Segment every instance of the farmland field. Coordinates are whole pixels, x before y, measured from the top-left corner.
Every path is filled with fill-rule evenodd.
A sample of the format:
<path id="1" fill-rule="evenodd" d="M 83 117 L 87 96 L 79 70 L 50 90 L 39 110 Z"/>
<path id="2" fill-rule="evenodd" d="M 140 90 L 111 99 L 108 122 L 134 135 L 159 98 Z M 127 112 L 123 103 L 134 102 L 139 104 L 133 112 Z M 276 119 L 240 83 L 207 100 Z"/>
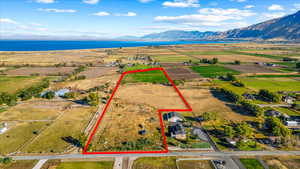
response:
<path id="1" fill-rule="evenodd" d="M 7 92 L 11 94 L 13 94 L 19 90 L 23 89 L 39 82 L 42 80 L 42 77 L 32 76 L 0 76 L 0 92 Z"/>
<path id="2" fill-rule="evenodd" d="M 143 72 L 131 73 L 126 75 L 122 81 L 122 83 L 136 83 L 141 82 L 158 83 L 168 83 L 168 80 L 164 74 L 161 70 L 153 70 L 151 71 Z M 152 66 L 148 66 L 138 65 L 136 66 L 127 68 L 126 71 L 129 71 L 143 69 L 152 68 Z"/>
<path id="3" fill-rule="evenodd" d="M 257 78 L 248 77 L 244 78 L 240 78 L 240 80 L 244 83 L 246 87 L 255 90 L 266 89 L 274 92 L 281 91 L 300 91 L 300 81 L 295 80 L 290 78 Z"/>
<path id="4" fill-rule="evenodd" d="M 177 169 L 176 164 L 176 158 L 174 157 L 143 157 L 145 158 L 140 158 L 134 161 L 133 168 L 134 169 Z"/>
<path id="5" fill-rule="evenodd" d="M 76 67 L 24 67 L 20 68 L 9 70 L 5 72 L 4 73 L 11 76 L 29 76 L 33 74 L 46 75 L 63 75 L 67 74 L 72 73 L 75 68 Z"/>
<path id="6" fill-rule="evenodd" d="M 239 72 L 234 70 L 230 69 L 220 66 L 214 65 L 210 65 L 212 66 L 193 66 L 191 67 L 193 71 L 194 71 L 200 74 L 201 76 L 206 77 L 214 78 L 214 77 L 226 75 L 227 73 L 238 74 L 239 74 Z"/>
<path id="7" fill-rule="evenodd" d="M 113 162 L 107 161 L 104 161 L 100 162 L 63 162 L 58 165 L 56 169 L 112 169 L 113 167 Z"/>

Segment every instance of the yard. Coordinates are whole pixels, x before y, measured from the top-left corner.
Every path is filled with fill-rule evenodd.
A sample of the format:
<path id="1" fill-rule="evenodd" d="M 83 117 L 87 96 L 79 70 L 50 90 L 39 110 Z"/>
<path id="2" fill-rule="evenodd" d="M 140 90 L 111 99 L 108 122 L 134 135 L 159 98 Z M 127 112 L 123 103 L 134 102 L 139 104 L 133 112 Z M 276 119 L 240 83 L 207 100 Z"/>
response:
<path id="1" fill-rule="evenodd" d="M 176 164 L 176 157 L 144 157 L 142 158 L 138 158 L 138 159 L 134 161 L 133 168 L 134 169 L 177 169 Z"/>
<path id="2" fill-rule="evenodd" d="M 192 66 L 191 69 L 196 72 L 200 74 L 201 76 L 209 78 L 214 78 L 219 76 L 223 76 L 229 73 L 235 74 L 239 74 L 239 72 L 228 68 L 222 67 L 224 66 L 214 65 L 211 65 L 207 66 Z"/>
<path id="3" fill-rule="evenodd" d="M 0 92 L 7 92 L 11 94 L 13 94 L 17 92 L 17 91 L 25 88 L 30 87 L 35 84 L 36 84 L 42 80 L 43 78 L 44 77 L 34 76 L 5 76 L 1 75 L 0 78 Z"/>

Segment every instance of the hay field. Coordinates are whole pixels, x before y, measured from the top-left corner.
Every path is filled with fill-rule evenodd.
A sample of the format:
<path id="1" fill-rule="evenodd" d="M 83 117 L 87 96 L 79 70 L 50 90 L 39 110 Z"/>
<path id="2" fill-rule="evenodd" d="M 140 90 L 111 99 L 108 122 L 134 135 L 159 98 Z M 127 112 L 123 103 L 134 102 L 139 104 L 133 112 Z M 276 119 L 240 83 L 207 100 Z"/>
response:
<path id="1" fill-rule="evenodd" d="M 20 68 L 9 70 L 5 72 L 4 73 L 11 76 L 29 76 L 33 74 L 37 74 L 45 76 L 50 75 L 55 75 L 59 74 L 63 75 L 72 73 L 75 68 L 76 67 L 23 67 L 21 68 Z"/>

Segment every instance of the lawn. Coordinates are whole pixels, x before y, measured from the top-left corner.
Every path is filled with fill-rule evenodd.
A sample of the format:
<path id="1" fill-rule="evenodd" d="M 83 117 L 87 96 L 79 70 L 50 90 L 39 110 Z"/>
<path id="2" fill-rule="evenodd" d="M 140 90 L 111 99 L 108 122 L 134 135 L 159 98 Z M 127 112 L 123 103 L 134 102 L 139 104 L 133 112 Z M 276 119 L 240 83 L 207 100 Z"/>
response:
<path id="1" fill-rule="evenodd" d="M 196 72 L 200 74 L 201 76 L 205 77 L 214 78 L 216 77 L 225 75 L 229 73 L 235 74 L 239 74 L 239 72 L 231 69 L 226 68 L 221 66 L 215 65 L 212 65 L 208 66 L 192 66 L 191 69 Z"/>
<path id="2" fill-rule="evenodd" d="M 11 163 L 6 165 L 0 164 L 0 168 L 3 169 L 32 169 L 37 162 L 38 161 L 32 160 L 23 160 L 25 161 L 20 160 L 19 161 L 15 161 Z"/>
<path id="3" fill-rule="evenodd" d="M 144 157 L 142 158 L 138 158 L 138 159 L 134 161 L 133 168 L 134 169 L 177 169 L 176 164 L 176 157 Z"/>
<path id="4" fill-rule="evenodd" d="M 29 122 L 27 123 L 18 123 L 17 125 L 13 127 L 3 134 L 0 135 L 0 154 L 5 154 L 16 151 L 17 149 L 28 141 L 32 138 L 38 136 L 32 132 L 34 132 L 34 131 L 38 132 L 48 123 L 42 122 Z"/>
<path id="5" fill-rule="evenodd" d="M 295 80 L 290 78 L 259 78 L 247 77 L 245 78 L 240 78 L 240 80 L 244 83 L 246 87 L 255 90 L 266 89 L 272 91 L 272 92 L 285 91 L 300 91 L 300 81 Z"/>
<path id="6" fill-rule="evenodd" d="M 17 92 L 18 90 L 26 88 L 32 86 L 32 85 L 37 83 L 41 81 L 42 79 L 42 77 L 36 76 L 0 76 L 0 92 L 7 92 L 11 94 L 13 94 Z"/>
<path id="7" fill-rule="evenodd" d="M 197 161 L 193 160 L 189 161 L 190 160 L 183 160 L 178 163 L 179 165 L 178 169 L 213 169 L 212 165 L 210 161 L 202 160 Z"/>
<path id="8" fill-rule="evenodd" d="M 99 162 L 64 162 L 60 163 L 56 169 L 112 169 L 114 164 L 114 162 L 110 161 L 103 161 Z"/>
<path id="9" fill-rule="evenodd" d="M 168 80 L 162 71 L 158 70 L 152 70 L 154 71 L 140 72 L 128 74 L 125 77 L 122 82 L 123 84 L 126 83 L 136 83 L 140 82 L 157 83 L 168 83 Z M 151 66 L 139 65 L 136 66 L 127 68 L 126 67 L 126 71 L 138 70 L 143 69 L 151 68 Z"/>
<path id="10" fill-rule="evenodd" d="M 263 57 L 272 59 L 281 60 L 283 57 L 276 55 L 263 54 L 259 53 L 251 53 L 236 51 L 230 51 L 230 53 L 235 54 L 246 55 L 250 56 Z"/>
<path id="11" fill-rule="evenodd" d="M 249 158 L 245 159 L 240 159 L 241 163 L 245 166 L 246 169 L 264 169 L 264 168 L 261 164 L 257 159 L 252 159 Z"/>

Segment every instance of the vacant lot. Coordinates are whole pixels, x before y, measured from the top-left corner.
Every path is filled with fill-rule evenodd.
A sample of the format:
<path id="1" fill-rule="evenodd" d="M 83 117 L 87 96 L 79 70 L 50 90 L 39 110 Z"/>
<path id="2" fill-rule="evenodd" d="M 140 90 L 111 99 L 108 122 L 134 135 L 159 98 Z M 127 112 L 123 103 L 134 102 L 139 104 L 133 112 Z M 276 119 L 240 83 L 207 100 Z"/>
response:
<path id="1" fill-rule="evenodd" d="M 189 161 L 187 160 L 183 160 L 178 162 L 179 166 L 179 169 L 213 169 L 212 165 L 210 161 L 201 160 L 197 161 L 193 160 Z"/>
<path id="2" fill-rule="evenodd" d="M 64 101 L 51 101 L 47 100 L 37 99 L 38 100 L 33 100 L 25 102 L 22 103 L 8 109 L 4 112 L 0 113 L 0 121 L 9 121 L 40 120 L 53 120 L 72 102 Z"/>
<path id="3" fill-rule="evenodd" d="M 26 88 L 38 83 L 39 82 L 43 79 L 42 77 L 32 76 L 0 76 L 0 92 L 7 92 L 11 94 L 13 94 L 19 90 Z"/>
<path id="4" fill-rule="evenodd" d="M 4 73 L 8 75 L 17 76 L 29 76 L 34 74 L 45 75 L 64 75 L 72 73 L 75 68 L 76 67 L 24 67 L 20 68 L 9 70 L 5 72 Z"/>
<path id="5" fill-rule="evenodd" d="M 25 161 L 18 160 L 20 161 L 15 161 L 11 163 L 6 165 L 2 164 L 0 164 L 0 168 L 3 169 L 32 169 L 37 162 L 38 161 L 32 160 L 23 160 Z"/>
<path id="6" fill-rule="evenodd" d="M 118 70 L 116 68 L 110 67 L 88 67 L 86 71 L 85 69 L 85 71 L 80 73 L 79 75 L 83 75 L 87 77 L 85 78 L 95 78 L 105 75 L 114 73 Z"/>
<path id="7" fill-rule="evenodd" d="M 270 68 L 266 68 L 268 67 L 252 64 L 245 64 L 241 65 L 225 65 L 224 67 L 238 71 L 244 73 L 275 73 L 278 72 L 273 70 Z"/>
<path id="8" fill-rule="evenodd" d="M 22 122 L 18 123 L 9 123 L 9 125 L 10 129 L 6 132 L 5 133 L 0 135 L 0 154 L 6 154 L 11 153 L 19 149 L 23 144 L 27 143 L 31 139 L 37 136 L 41 129 L 47 125 L 49 125 L 49 123 L 45 122 Z"/>
<path id="9" fill-rule="evenodd" d="M 245 169 L 264 169 L 264 168 L 261 164 L 257 159 L 252 159 L 249 158 L 245 159 L 240 159 L 241 163 L 247 168 Z"/>
<path id="10" fill-rule="evenodd" d="M 196 73 L 191 71 L 190 69 L 186 68 L 166 68 L 166 70 L 170 76 L 172 80 L 188 80 L 195 79 L 201 77 Z"/>
<path id="11" fill-rule="evenodd" d="M 224 66 L 213 65 L 209 65 L 211 66 L 192 66 L 191 69 L 196 72 L 200 74 L 200 75 L 204 77 L 208 77 L 212 78 L 225 75 L 229 73 L 235 74 L 239 74 L 239 72 L 238 71 L 223 67 Z"/>
<path id="12" fill-rule="evenodd" d="M 289 156 L 273 157 L 269 156 L 267 157 L 263 157 L 264 161 L 267 163 L 270 168 L 279 169 L 299 169 L 300 167 L 300 160 L 299 156 Z"/>
<path id="13" fill-rule="evenodd" d="M 30 144 L 23 149 L 22 152 L 35 153 L 59 153 L 65 151 L 67 148 L 74 147 L 74 143 L 69 140 L 78 139 L 94 112 L 96 112 L 95 108 L 89 107 L 75 107 L 65 110 L 63 115 L 49 126 L 46 130 L 41 133 L 37 139 L 36 139 Z"/>
<path id="14" fill-rule="evenodd" d="M 177 169 L 176 164 L 176 158 L 174 157 L 146 157 L 142 158 L 138 158 L 138 159 L 134 161 L 133 168 L 134 169 Z"/>
<path id="15" fill-rule="evenodd" d="M 102 162 L 63 162 L 58 165 L 56 169 L 112 169 L 114 163 L 109 161 L 104 161 Z"/>
<path id="16" fill-rule="evenodd" d="M 267 89 L 274 92 L 281 91 L 300 91 L 300 81 L 295 80 L 290 78 L 258 78 L 249 77 L 245 78 L 240 78 L 240 80 L 244 83 L 246 87 L 254 90 Z"/>

